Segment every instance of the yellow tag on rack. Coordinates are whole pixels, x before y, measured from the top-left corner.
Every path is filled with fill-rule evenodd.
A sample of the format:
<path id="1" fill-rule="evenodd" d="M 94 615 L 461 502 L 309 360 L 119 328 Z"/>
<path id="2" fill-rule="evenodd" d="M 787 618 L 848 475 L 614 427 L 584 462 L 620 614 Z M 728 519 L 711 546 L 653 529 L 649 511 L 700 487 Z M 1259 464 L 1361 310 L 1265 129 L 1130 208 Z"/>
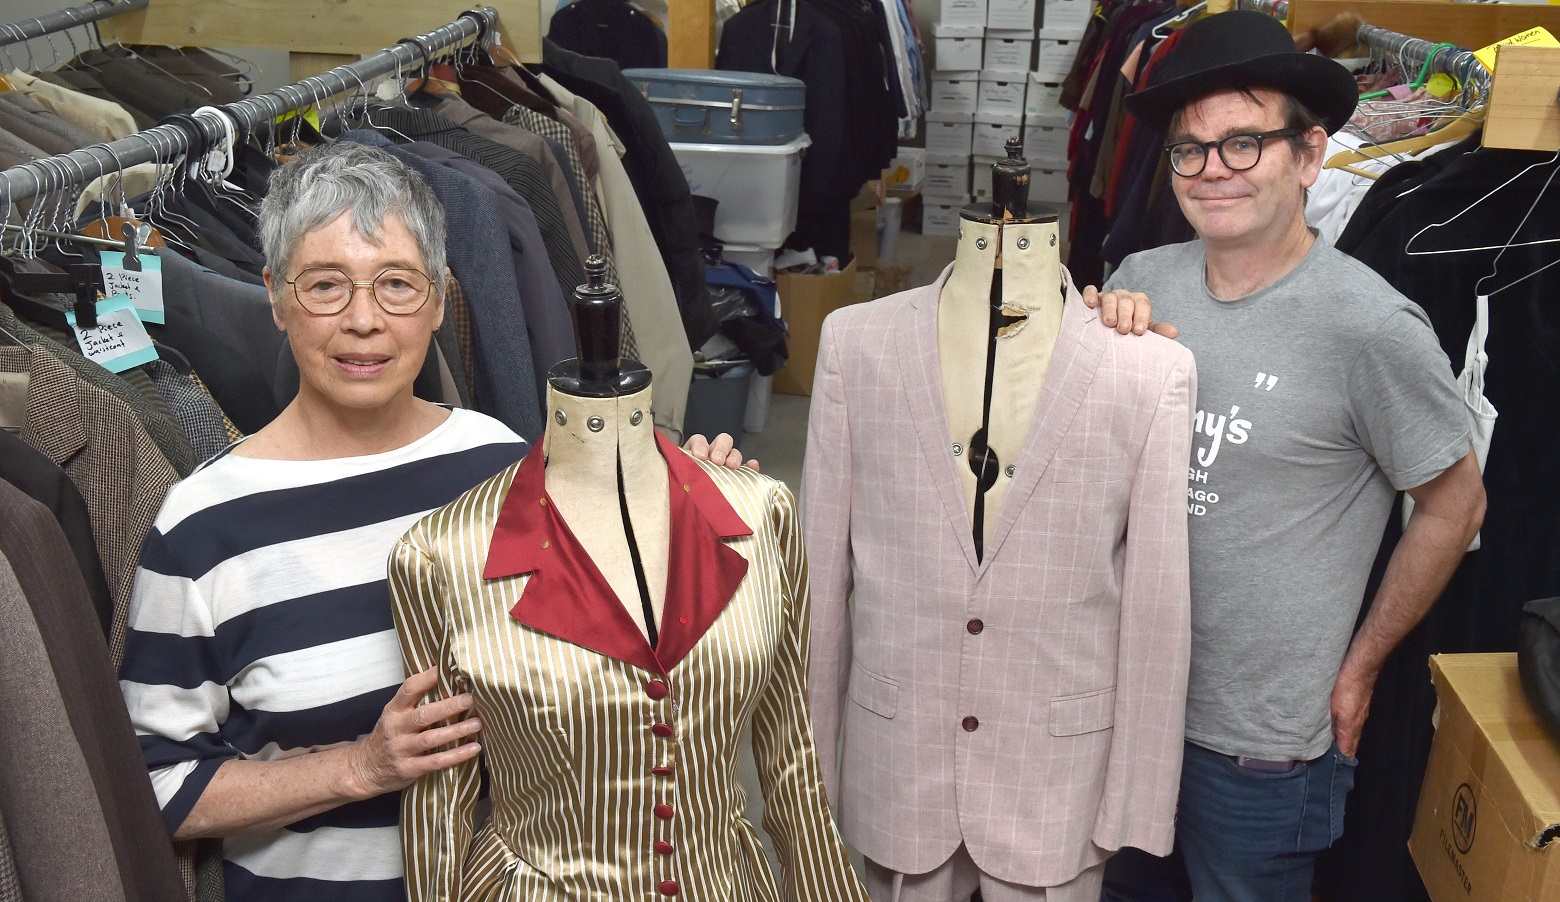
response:
<path id="1" fill-rule="evenodd" d="M 303 118 L 305 122 L 314 127 L 317 132 L 320 128 L 320 120 L 317 108 L 311 107 L 303 112 Z M 275 122 L 279 125 L 284 123 L 298 116 L 298 111 L 290 111 L 276 118 Z"/>
<path id="2" fill-rule="evenodd" d="M 1447 99 L 1461 90 L 1460 86 L 1456 79 L 1445 73 L 1436 73 L 1427 80 L 1425 87 L 1428 93 L 1443 100 Z"/>
<path id="3" fill-rule="evenodd" d="M 1476 51 L 1474 55 L 1489 71 L 1494 72 L 1496 64 L 1496 48 L 1501 45 L 1525 45 L 1547 47 L 1560 47 L 1560 43 L 1544 27 L 1535 27 Z M 1550 1 L 1555 4 L 1556 0 Z"/>

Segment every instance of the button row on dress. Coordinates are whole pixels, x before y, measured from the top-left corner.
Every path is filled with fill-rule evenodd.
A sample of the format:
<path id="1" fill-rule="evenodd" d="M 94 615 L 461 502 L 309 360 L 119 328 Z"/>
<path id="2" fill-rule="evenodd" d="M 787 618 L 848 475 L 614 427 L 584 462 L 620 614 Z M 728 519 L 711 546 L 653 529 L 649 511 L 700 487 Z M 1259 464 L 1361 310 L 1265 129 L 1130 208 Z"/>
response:
<path id="1" fill-rule="evenodd" d="M 978 718 L 974 716 L 966 716 L 961 723 L 963 729 L 968 732 L 973 732 L 977 730 L 979 726 Z"/>
<path id="2" fill-rule="evenodd" d="M 680 889 L 678 883 L 672 880 L 665 880 L 659 884 L 658 889 L 661 894 L 668 897 L 678 895 Z"/>
<path id="3" fill-rule="evenodd" d="M 650 680 L 645 685 L 645 691 L 648 697 L 654 700 L 660 700 L 666 697 L 669 693 L 669 689 L 666 683 L 660 680 Z"/>

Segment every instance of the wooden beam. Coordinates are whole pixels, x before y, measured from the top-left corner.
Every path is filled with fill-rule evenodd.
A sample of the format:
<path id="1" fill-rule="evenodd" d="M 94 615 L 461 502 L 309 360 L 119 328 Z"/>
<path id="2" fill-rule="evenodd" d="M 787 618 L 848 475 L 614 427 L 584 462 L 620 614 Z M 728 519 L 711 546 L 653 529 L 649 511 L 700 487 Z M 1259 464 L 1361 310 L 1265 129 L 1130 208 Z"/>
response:
<path id="1" fill-rule="evenodd" d="M 395 44 L 400 39 L 421 34 L 453 20 L 474 5 L 473 0 L 154 0 L 147 9 L 104 20 L 104 36 L 130 43 L 188 46 L 283 49 L 298 53 L 352 55 L 355 59 Z M 526 62 L 541 61 L 540 7 L 543 0 L 487 0 L 501 15 L 516 43 L 509 45 Z"/>
<path id="2" fill-rule="evenodd" d="M 1483 137 L 1485 147 L 1553 152 L 1560 151 L 1560 60 L 1560 48 L 1512 45 L 1498 47 L 1494 81 Z"/>
<path id="3" fill-rule="evenodd" d="M 293 52 L 289 54 L 290 80 L 296 82 L 322 73 L 338 66 L 357 61 L 362 56 L 353 54 L 326 54 Z"/>
<path id="4" fill-rule="evenodd" d="M 1290 0 L 1289 26 L 1294 33 L 1301 33 L 1330 22 L 1341 13 L 1356 13 L 1368 24 L 1435 43 L 1448 42 L 1474 51 L 1536 26 L 1542 26 L 1560 37 L 1560 6 L 1549 5 L 1454 3 L 1443 0 Z"/>
<path id="5" fill-rule="evenodd" d="M 672 68 L 708 69 L 714 67 L 715 35 L 715 0 L 673 0 L 670 4 L 668 30 L 668 65 Z"/>

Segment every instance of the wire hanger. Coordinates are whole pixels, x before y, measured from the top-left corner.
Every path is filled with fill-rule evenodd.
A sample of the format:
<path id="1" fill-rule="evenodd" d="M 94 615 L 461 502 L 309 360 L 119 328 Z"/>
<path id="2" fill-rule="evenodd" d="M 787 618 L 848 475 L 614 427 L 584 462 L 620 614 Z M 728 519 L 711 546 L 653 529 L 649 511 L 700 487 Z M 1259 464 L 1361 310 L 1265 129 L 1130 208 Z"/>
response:
<path id="1" fill-rule="evenodd" d="M 1494 251 L 1501 251 L 1513 247 L 1522 247 L 1560 243 L 1560 237 L 1522 242 L 1514 240 L 1537 204 L 1537 199 L 1508 241 L 1500 244 L 1449 248 L 1430 250 L 1415 250 L 1412 245 L 1425 233 L 1451 224 L 1508 186 L 1516 182 L 1532 170 L 1544 166 L 1560 163 L 1560 150 L 1554 156 L 1532 164 L 1445 220 L 1424 226 L 1405 243 L 1404 253 L 1411 256 L 1426 256 Z M 1553 171 L 1544 186 L 1545 190 L 1555 177 Z M 1539 197 L 1544 195 L 1541 189 Z"/>

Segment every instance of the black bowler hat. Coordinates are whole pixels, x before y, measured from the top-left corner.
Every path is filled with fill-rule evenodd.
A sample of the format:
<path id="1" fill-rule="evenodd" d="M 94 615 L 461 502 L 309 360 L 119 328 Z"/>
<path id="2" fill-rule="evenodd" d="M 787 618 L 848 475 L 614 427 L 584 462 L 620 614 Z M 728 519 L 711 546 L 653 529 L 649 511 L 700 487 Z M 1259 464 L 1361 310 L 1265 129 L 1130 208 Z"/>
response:
<path id="1" fill-rule="evenodd" d="M 1319 118 L 1330 135 L 1340 129 L 1352 116 L 1359 98 L 1354 78 L 1343 65 L 1325 57 L 1297 51 L 1291 34 L 1277 19 L 1253 10 L 1236 10 L 1204 17 L 1189 26 L 1163 62 L 1151 86 L 1126 97 L 1127 108 L 1144 123 L 1164 133 L 1174 112 L 1199 98 L 1221 90 L 1247 88 L 1271 88 L 1289 94 Z"/>

